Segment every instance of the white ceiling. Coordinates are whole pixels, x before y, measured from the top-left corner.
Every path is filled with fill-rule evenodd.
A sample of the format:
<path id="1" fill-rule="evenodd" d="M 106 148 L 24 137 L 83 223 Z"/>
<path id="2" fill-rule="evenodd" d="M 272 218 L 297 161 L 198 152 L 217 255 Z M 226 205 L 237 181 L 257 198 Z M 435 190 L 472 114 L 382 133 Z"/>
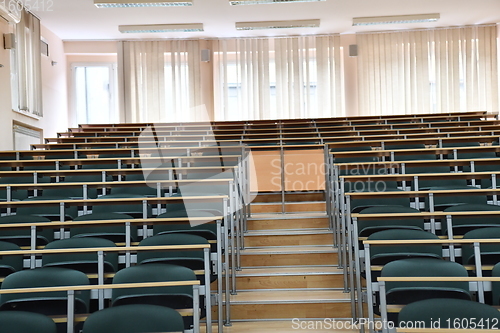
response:
<path id="1" fill-rule="evenodd" d="M 42 20 L 42 24 L 64 40 L 108 40 L 131 39 L 184 38 L 199 38 L 288 35 L 344 33 L 353 33 L 363 31 L 369 31 L 479 24 L 500 22 L 500 0 L 328 0 L 320 2 L 230 6 L 228 0 L 193 0 L 193 6 L 185 7 L 141 8 L 107 8 L 99 9 L 95 7 L 92 0 L 37 0 L 46 7 L 33 10 Z M 434 23 L 395 24 L 357 27 L 352 26 L 352 17 L 421 14 L 425 13 L 440 13 L 441 19 Z M 139 24 L 172 24 L 175 23 L 204 23 L 204 32 L 176 33 L 122 34 L 118 31 L 118 25 Z M 320 28 L 305 28 L 247 31 L 235 31 L 235 21 L 258 21 L 295 20 L 300 19 L 321 19 Z"/>

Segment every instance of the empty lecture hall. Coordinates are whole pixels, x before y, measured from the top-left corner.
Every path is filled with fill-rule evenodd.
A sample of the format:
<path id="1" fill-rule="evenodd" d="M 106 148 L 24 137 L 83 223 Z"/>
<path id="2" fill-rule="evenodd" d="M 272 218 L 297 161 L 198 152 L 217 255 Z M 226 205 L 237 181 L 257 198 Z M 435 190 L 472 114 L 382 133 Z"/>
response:
<path id="1" fill-rule="evenodd" d="M 484 333 L 500 331 L 500 0 L 0 0 L 0 179 L 0 333 L 291 333 L 295 332 L 340 333 Z"/>

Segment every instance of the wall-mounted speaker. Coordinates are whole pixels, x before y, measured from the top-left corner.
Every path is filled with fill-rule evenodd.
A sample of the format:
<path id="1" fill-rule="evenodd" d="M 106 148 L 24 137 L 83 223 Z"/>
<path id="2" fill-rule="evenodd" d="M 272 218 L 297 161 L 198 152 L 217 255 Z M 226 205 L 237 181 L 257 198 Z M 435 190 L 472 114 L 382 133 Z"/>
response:
<path id="1" fill-rule="evenodd" d="M 202 49 L 201 52 L 201 61 L 204 62 L 209 62 L 211 59 L 211 54 L 209 49 Z"/>
<path id="2" fill-rule="evenodd" d="M 15 35 L 14 33 L 5 33 L 7 34 L 3 34 L 4 42 L 4 49 L 14 49 L 15 47 L 16 42 Z"/>
<path id="3" fill-rule="evenodd" d="M 349 55 L 350 57 L 354 57 L 358 56 L 358 46 L 355 44 L 351 44 L 353 45 L 349 45 Z"/>

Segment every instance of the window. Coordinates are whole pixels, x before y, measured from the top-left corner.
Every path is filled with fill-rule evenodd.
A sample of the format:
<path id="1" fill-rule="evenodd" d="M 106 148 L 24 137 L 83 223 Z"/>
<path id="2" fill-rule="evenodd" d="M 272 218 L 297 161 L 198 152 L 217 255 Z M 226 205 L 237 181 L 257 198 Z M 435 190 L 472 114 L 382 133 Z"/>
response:
<path id="1" fill-rule="evenodd" d="M 77 123 L 79 124 L 104 123 L 113 123 L 118 122 L 118 114 L 116 104 L 116 91 L 115 78 L 116 72 L 114 64 L 108 63 L 106 64 L 73 64 L 74 90 L 74 99 Z"/>
<path id="2" fill-rule="evenodd" d="M 27 114 L 38 116 L 42 117 L 42 93 L 41 70 L 41 52 L 40 47 L 41 43 L 40 28 L 40 20 L 28 12 L 23 11 L 20 22 L 15 26 L 16 34 L 16 48 L 11 50 L 11 67 L 12 105 L 13 110 Z"/>

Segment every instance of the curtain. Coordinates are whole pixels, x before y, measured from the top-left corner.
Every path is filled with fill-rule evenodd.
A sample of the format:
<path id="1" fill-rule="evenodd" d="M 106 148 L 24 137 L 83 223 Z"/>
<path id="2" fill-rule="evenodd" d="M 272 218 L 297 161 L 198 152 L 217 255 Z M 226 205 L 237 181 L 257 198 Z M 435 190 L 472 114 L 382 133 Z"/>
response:
<path id="1" fill-rule="evenodd" d="M 224 39 L 214 41 L 214 88 L 215 120 L 240 120 L 328 117 L 344 115 L 343 89 L 341 71 L 342 61 L 339 35 L 323 36 Z"/>
<path id="2" fill-rule="evenodd" d="M 13 86 L 15 91 L 13 93 L 13 108 L 18 111 L 27 112 L 39 116 L 43 116 L 42 107 L 42 91 L 41 68 L 41 49 L 40 20 L 24 9 L 21 14 L 21 20 L 16 26 L 16 47 L 13 52 L 15 52 L 13 58 L 15 62 L 13 64 Z"/>
<path id="3" fill-rule="evenodd" d="M 121 73 L 123 81 L 123 96 L 124 122 L 174 122 L 204 120 L 206 116 L 199 111 L 202 103 L 200 71 L 200 50 L 198 41 L 186 40 L 167 40 L 165 41 L 127 41 L 121 42 L 120 53 L 119 57 Z"/>
<path id="4" fill-rule="evenodd" d="M 498 89 L 496 27 L 492 25 L 478 25 L 480 26 L 441 28 L 427 30 L 369 33 L 357 33 L 358 55 L 358 99 L 360 114 L 367 115 L 434 113 L 477 110 L 498 111 Z"/>

